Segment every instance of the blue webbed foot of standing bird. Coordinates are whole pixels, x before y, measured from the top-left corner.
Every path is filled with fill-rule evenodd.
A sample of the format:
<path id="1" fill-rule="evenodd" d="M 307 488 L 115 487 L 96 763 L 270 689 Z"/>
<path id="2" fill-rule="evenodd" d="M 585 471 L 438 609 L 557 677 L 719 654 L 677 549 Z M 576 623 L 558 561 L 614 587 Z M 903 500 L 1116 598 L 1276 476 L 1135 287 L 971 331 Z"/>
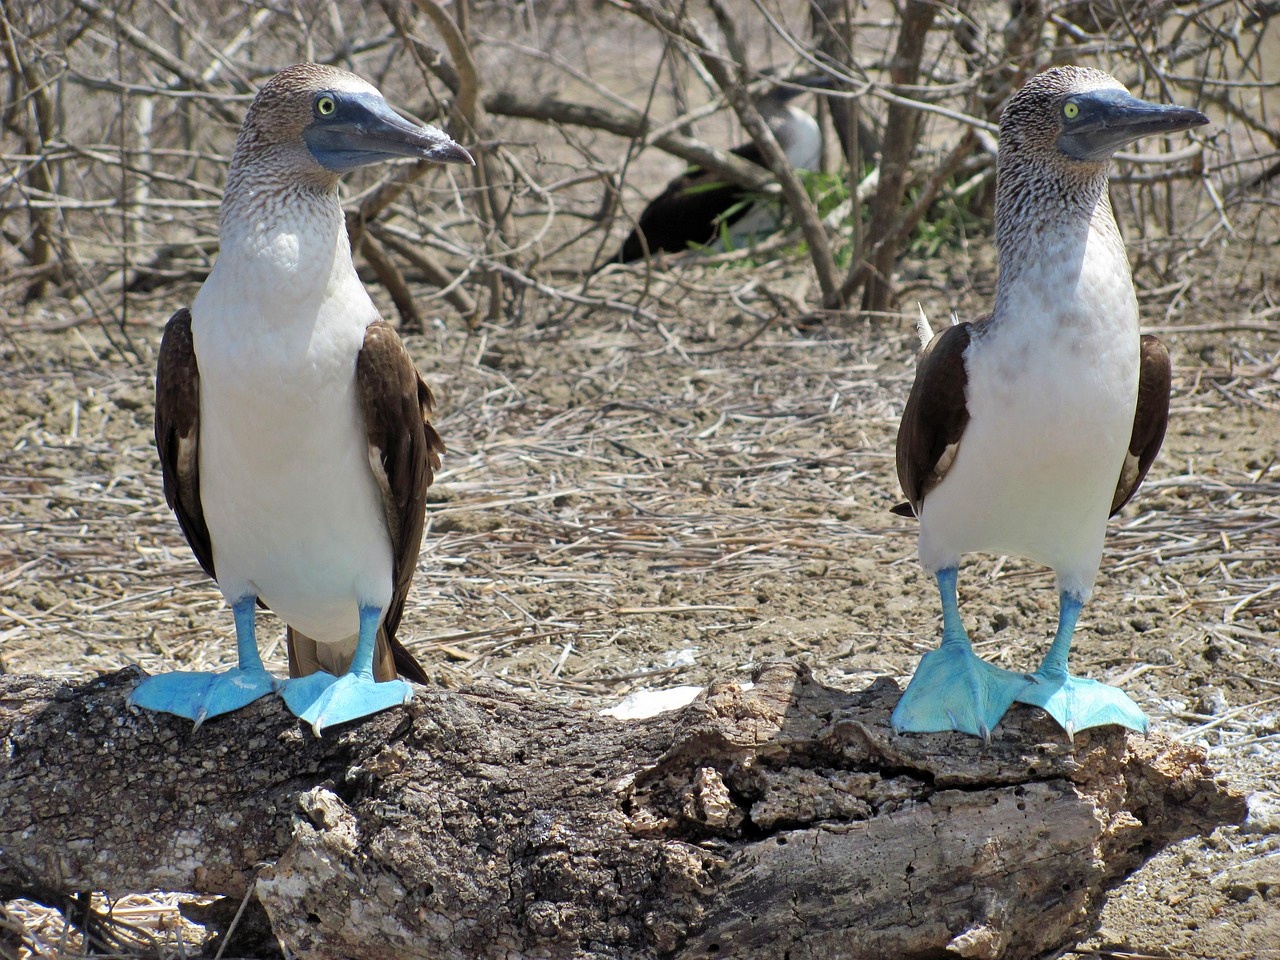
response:
<path id="1" fill-rule="evenodd" d="M 129 704 L 150 710 L 170 713 L 193 720 L 198 728 L 206 719 L 237 710 L 276 690 L 279 682 L 264 669 L 236 667 L 224 672 L 180 671 L 148 677 L 137 686 L 129 697 Z"/>
<path id="2" fill-rule="evenodd" d="M 310 725 L 317 736 L 327 727 L 373 715 L 384 710 L 407 703 L 412 697 L 412 687 L 403 680 L 377 682 L 370 676 L 366 677 L 350 672 L 338 678 L 321 672 L 287 681 L 282 694 L 290 710 L 302 720 Z"/>
<path id="3" fill-rule="evenodd" d="M 1116 688 L 1091 679 L 1072 677 L 1067 670 L 1067 657 L 1077 621 L 1083 605 L 1083 599 L 1064 591 L 1060 598 L 1060 618 L 1055 638 L 1039 669 L 1032 676 L 1034 682 L 1016 696 L 1019 702 L 1041 707 L 1065 729 L 1070 739 L 1075 732 L 1096 726 L 1118 724 L 1145 734 L 1149 723 L 1140 709 L 1127 694 Z"/>
<path id="4" fill-rule="evenodd" d="M 939 648 L 925 655 L 891 716 L 894 731 L 918 733 L 956 731 L 976 735 L 989 741 L 991 731 L 1030 682 L 1028 676 L 999 668 L 984 661 L 975 654 L 960 619 L 956 594 L 956 569 L 950 568 L 936 572 L 943 608 L 943 638 Z"/>
<path id="5" fill-rule="evenodd" d="M 254 628 L 255 597 L 242 598 L 233 605 L 236 626 L 239 666 L 223 672 L 179 671 L 146 678 L 130 694 L 128 704 L 150 710 L 170 713 L 193 720 L 197 728 L 207 719 L 236 710 L 279 689 L 279 681 L 264 669 L 257 650 Z"/>
<path id="6" fill-rule="evenodd" d="M 403 680 L 375 681 L 372 670 L 373 655 L 381 612 L 379 608 L 361 606 L 360 611 L 360 636 L 350 669 L 343 677 L 337 677 L 324 673 L 316 673 L 287 681 L 282 694 L 287 706 L 298 718 L 311 725 L 315 735 L 320 736 L 324 728 L 368 716 L 408 702 L 412 697 L 412 686 Z"/>

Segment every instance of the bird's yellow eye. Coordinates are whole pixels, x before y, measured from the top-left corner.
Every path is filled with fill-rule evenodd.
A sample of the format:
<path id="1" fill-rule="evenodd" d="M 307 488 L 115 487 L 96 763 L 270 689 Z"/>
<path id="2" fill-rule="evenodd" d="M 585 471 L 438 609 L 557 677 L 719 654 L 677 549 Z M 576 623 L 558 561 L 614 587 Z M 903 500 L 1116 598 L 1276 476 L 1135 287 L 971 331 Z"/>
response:
<path id="1" fill-rule="evenodd" d="M 326 95 L 322 95 L 315 101 L 315 107 L 316 111 L 320 116 L 325 117 L 332 115 L 336 109 L 336 102 L 332 96 Z"/>
<path id="2" fill-rule="evenodd" d="M 1079 105 L 1073 101 L 1067 101 L 1063 107 L 1063 115 L 1069 120 L 1073 120 L 1077 118 L 1080 112 Z"/>

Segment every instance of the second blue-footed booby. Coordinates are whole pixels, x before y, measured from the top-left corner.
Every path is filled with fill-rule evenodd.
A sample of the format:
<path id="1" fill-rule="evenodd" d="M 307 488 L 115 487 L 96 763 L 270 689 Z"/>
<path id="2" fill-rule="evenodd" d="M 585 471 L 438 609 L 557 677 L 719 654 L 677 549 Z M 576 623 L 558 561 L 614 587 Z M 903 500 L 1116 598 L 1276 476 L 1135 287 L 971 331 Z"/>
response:
<path id="1" fill-rule="evenodd" d="M 1067 658 L 1076 622 L 1098 574 L 1106 523 L 1135 493 L 1161 445 L 1167 420 L 1170 384 L 1169 354 L 1154 337 L 1139 335 L 1138 307 L 1126 252 L 1108 199 L 1107 164 L 1114 152 L 1143 136 L 1181 131 L 1209 122 L 1198 110 L 1137 100 L 1112 77 L 1094 69 L 1065 66 L 1033 76 L 1009 101 L 1000 120 L 995 216 L 998 275 L 994 310 L 976 322 L 955 324 L 930 340 L 921 358 L 897 437 L 897 472 L 910 503 L 896 511 L 920 518 L 919 560 L 937 579 L 944 609 L 941 646 L 924 657 L 891 718 L 897 731 L 961 731 L 986 737 L 1015 700 L 1044 707 L 1069 733 L 1104 723 L 1146 730 L 1146 717 L 1122 690 L 1068 674 Z M 997 668 L 975 656 L 960 617 L 955 584 L 960 557 L 971 550 L 1017 555 L 1050 565 L 1056 574 L 1061 606 L 1056 637 L 1038 670 L 1029 676 Z"/>
<path id="2" fill-rule="evenodd" d="M 751 192 L 699 167 L 692 167 L 671 181 L 660 195 L 648 203 L 616 254 L 605 263 L 629 263 L 663 251 L 679 252 L 695 245 L 716 246 L 723 228 L 734 245 L 741 245 L 753 237 L 775 232 L 781 223 L 781 208 L 778 201 L 755 198 Z M 816 119 L 793 102 L 797 97 L 826 82 L 825 77 L 800 78 L 795 85 L 773 86 L 756 104 L 794 170 L 817 170 L 821 156 L 822 136 Z M 761 152 L 753 141 L 734 147 L 730 152 L 757 165 L 765 165 Z"/>
<path id="3" fill-rule="evenodd" d="M 280 689 L 290 709 L 317 731 L 406 702 L 412 690 L 397 673 L 425 682 L 425 673 L 395 636 L 420 547 L 426 494 L 444 447 L 427 417 L 433 399 L 394 329 L 381 320 L 353 265 L 339 194 L 340 176 L 358 167 L 402 157 L 470 164 L 471 156 L 439 130 L 410 123 L 394 112 L 374 86 L 343 70 L 305 62 L 283 70 L 262 87 L 249 108 L 236 142 L 221 208 L 219 257 L 189 310 L 181 309 L 167 323 L 158 363 L 155 430 L 166 496 L 200 564 L 215 580 L 234 613 L 239 665 L 225 672 L 174 672 L 145 679 L 131 694 L 132 704 L 203 721 Z M 267 606 L 287 623 L 291 679 L 281 685 L 261 665 L 254 629 L 256 606 Z"/>

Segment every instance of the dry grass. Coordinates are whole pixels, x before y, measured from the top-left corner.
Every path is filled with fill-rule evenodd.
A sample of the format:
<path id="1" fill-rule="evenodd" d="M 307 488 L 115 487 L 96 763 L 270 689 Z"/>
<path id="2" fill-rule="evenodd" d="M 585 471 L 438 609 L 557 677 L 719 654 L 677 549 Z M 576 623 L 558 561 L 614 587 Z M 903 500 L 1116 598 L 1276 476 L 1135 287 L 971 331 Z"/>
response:
<path id="1" fill-rule="evenodd" d="M 12 901 L 7 904 L 8 917 L 20 926 L 23 943 L 15 956 L 68 958 L 92 955 L 103 960 L 131 960 L 142 956 L 152 960 L 183 960 L 200 955 L 206 936 L 204 929 L 183 917 L 181 907 L 193 903 L 207 903 L 212 898 L 196 898 L 165 894 L 131 895 L 111 901 L 98 893 L 66 903 L 62 910 L 25 900 Z M 67 923 L 67 916 L 77 917 L 77 924 Z M 10 956 L 0 945 L 0 956 Z M 226 955 L 221 960 L 236 960 Z"/>
<path id="2" fill-rule="evenodd" d="M 380 239 L 424 244 L 481 300 L 488 275 L 502 279 L 501 314 L 469 328 L 447 296 L 415 284 L 427 324 L 408 343 L 441 401 L 438 425 L 449 447 L 401 637 L 446 685 L 485 675 L 526 691 L 604 705 L 639 687 L 708 682 L 775 656 L 806 657 L 826 681 L 856 685 L 883 674 L 904 677 L 935 640 L 936 594 L 915 563 L 915 527 L 886 513 L 898 497 L 892 441 L 914 366 L 916 300 L 935 318 L 977 315 L 991 302 L 994 257 L 982 230 L 945 237 L 939 255 L 898 261 L 901 312 L 858 318 L 823 310 L 805 255 L 789 237 L 718 259 L 584 277 L 583 269 L 618 238 L 599 217 L 606 182 L 632 207 L 681 165 L 586 128 L 510 121 L 499 125 L 515 227 L 510 248 L 496 251 L 475 214 L 475 189 L 444 177 L 418 184 L 383 213 Z M 256 34 L 191 2 L 136 4 L 134 23 L 174 32 L 205 68 L 199 82 L 172 81 L 93 0 L 46 9 L 29 51 L 85 112 L 29 150 L 12 123 L 2 133 L 5 229 L 0 247 L 0 503 L 0 669 L 77 678 L 135 663 L 148 670 L 224 667 L 233 655 L 230 618 L 215 587 L 202 577 L 163 501 L 151 440 L 151 379 L 160 322 L 189 297 L 213 254 L 216 199 L 248 81 L 289 60 L 347 49 L 333 22 L 306 23 L 275 6 L 252 10 Z M 1073 21 L 1085 5 L 1054 3 L 1042 49 L 1110 67 L 1154 97 L 1206 103 L 1216 122 L 1208 149 L 1165 164 L 1123 165 L 1112 194 L 1135 264 L 1145 324 L 1172 345 L 1176 369 L 1171 433 L 1144 489 L 1111 529 L 1102 575 L 1072 656 L 1077 671 L 1124 685 L 1165 732 L 1206 744 L 1214 763 L 1243 788 L 1275 793 L 1280 759 L 1280 245 L 1275 189 L 1274 38 L 1263 26 L 1231 32 L 1256 11 L 1240 3 L 1143 8 L 1151 23 Z M 720 94 L 665 43 L 614 11 L 557 6 L 538 24 L 497 3 L 476 32 L 493 85 L 519 81 L 576 100 L 642 106 L 654 76 L 662 79 L 655 117 L 678 113 L 667 70 L 696 110 Z M 963 609 L 981 654 L 1004 666 L 1031 667 L 1048 641 L 1055 605 L 1051 574 L 1025 561 L 977 556 L 961 577 Z M 1204 914 L 1249 924 L 1250 902 L 1225 893 L 1241 872 L 1276 862 L 1277 835 L 1260 828 L 1181 849 L 1195 871 Z M 356 66 L 425 115 L 413 46 L 376 12 L 340 3 Z M 1119 896 L 1121 935 L 1172 950 L 1215 942 L 1160 918 L 1163 886 L 1145 873 Z M 984 75 L 965 66 L 956 29 L 938 31 L 923 68 L 944 108 L 975 113 Z M 160 938 L 150 956 L 195 955 L 196 931 L 177 939 L 175 898 L 162 894 L 117 906 L 117 914 Z M 880 119 L 893 23 L 873 4 L 861 21 L 857 57 L 875 91 L 862 105 Z M 51 912 L 23 903 L 11 910 L 42 955 L 79 956 L 85 944 Z M 930 114 L 917 157 L 916 182 L 924 181 L 964 124 Z M 31 259 L 20 212 L 55 224 L 60 278 Z M 751 54 L 760 66 L 793 56 L 780 33 L 753 32 Z M 992 173 L 980 154 L 946 198 L 980 197 Z M 1139 64 L 1177 29 L 1194 57 Z M 280 628 L 262 621 L 266 665 L 284 672 Z M 802 4 L 759 3 L 797 31 Z M 694 124 L 711 141 L 735 136 L 722 116 Z M 60 176 L 44 193 L 29 177 L 43 158 Z M 42 277 L 51 282 L 43 299 L 20 301 Z M 352 202 L 376 195 L 362 180 Z"/>
<path id="3" fill-rule="evenodd" d="M 470 333 L 440 326 L 410 345 L 442 399 L 439 427 L 451 448 L 433 494 L 427 540 L 402 636 L 445 684 L 484 674 L 530 691 L 605 705 L 637 687 L 708 681 L 777 655 L 806 657 L 830 681 L 855 684 L 885 673 L 902 676 L 933 642 L 935 596 L 914 562 L 915 529 L 886 512 L 897 496 L 891 440 L 910 379 L 915 344 L 911 316 L 842 328 L 796 328 L 773 308 L 805 282 L 790 264 L 744 273 L 691 265 L 657 278 L 661 322 L 563 306 L 540 321 Z M 1199 294 L 1191 334 L 1168 327 L 1177 365 L 1172 427 L 1161 462 L 1109 538 L 1103 577 L 1077 646 L 1078 670 L 1121 683 L 1143 703 L 1160 729 L 1207 744 L 1216 763 L 1244 784 L 1265 787 L 1280 755 L 1280 662 L 1274 648 L 1280 625 L 1280 470 L 1277 466 L 1280 335 L 1251 321 L 1230 302 Z M 74 328 L 52 332 L 11 330 L 0 380 L 5 547 L 0 562 L 5 670 L 81 677 L 135 662 L 150 670 L 224 666 L 233 655 L 229 617 L 213 585 L 202 579 L 162 498 L 149 433 L 149 365 L 109 361 L 95 330 Z M 1029 563 L 975 557 L 963 580 L 965 611 L 982 654 L 1006 665 L 1031 665 L 1049 631 L 1053 602 L 1051 575 Z M 277 624 L 263 622 L 268 666 L 284 671 Z M 989 293 L 990 277 L 978 274 L 975 301 Z M 138 329 L 139 342 L 154 342 L 154 328 Z"/>
<path id="4" fill-rule="evenodd" d="M 870 559 L 893 570 L 912 553 L 914 531 L 883 513 L 893 501 L 892 434 L 910 376 L 910 326 L 867 325 L 839 336 L 798 330 L 778 319 L 746 348 L 734 349 L 758 323 L 732 306 L 735 299 L 767 313 L 773 309 L 758 287 L 796 282 L 785 266 L 743 277 L 695 268 L 655 295 L 669 319 L 655 324 L 598 313 L 473 334 L 437 329 L 435 343 L 412 343 L 426 374 L 445 398 L 439 425 L 451 448 L 436 487 L 416 599 L 406 622 L 411 645 L 427 660 L 438 650 L 457 672 L 499 672 L 518 684 L 561 686 L 596 694 L 625 692 L 609 662 L 619 641 L 656 617 L 681 617 L 705 631 L 744 629 L 769 613 L 757 584 L 795 578 L 824 565 L 838 581 L 841 566 Z M 14 335 L 14 356 L 28 358 L 7 370 L 9 466 L 0 482 L 13 511 L 4 524 L 15 548 L 3 567 L 6 667 L 80 674 L 133 660 L 152 670 L 177 662 L 203 666 L 224 662 L 230 646 L 207 644 L 209 624 L 228 629 L 217 593 L 197 571 L 161 498 L 148 434 L 147 365 L 125 367 L 99 359 L 87 337 L 73 331 Z M 1275 586 L 1276 484 L 1264 433 L 1252 468 L 1203 461 L 1154 473 L 1131 515 L 1109 540 L 1109 574 L 1156 577 L 1151 593 L 1176 596 L 1176 612 L 1194 614 L 1225 639 L 1269 635 L 1280 598 Z M 1175 425 L 1242 411 L 1275 412 L 1274 339 L 1250 330 L 1227 344 L 1229 367 L 1194 363 L 1181 353 Z M 1047 582 L 1044 573 L 1008 563 L 992 571 L 992 580 Z M 530 647 L 555 649 L 552 674 L 524 655 Z M 49 652 L 69 646 L 80 646 L 62 664 L 49 664 Z M 677 599 L 691 582 L 699 599 L 683 612 Z M 899 627 L 913 634 L 932 614 Z M 1189 346 L 1221 335 L 1193 333 Z"/>

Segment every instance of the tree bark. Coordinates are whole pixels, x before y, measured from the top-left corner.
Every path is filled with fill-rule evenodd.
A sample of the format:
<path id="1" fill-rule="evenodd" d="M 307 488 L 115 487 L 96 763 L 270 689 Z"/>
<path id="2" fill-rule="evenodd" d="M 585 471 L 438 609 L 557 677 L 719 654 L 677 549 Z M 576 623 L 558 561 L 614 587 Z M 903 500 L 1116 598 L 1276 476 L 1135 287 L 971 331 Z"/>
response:
<path id="1" fill-rule="evenodd" d="M 910 161 L 918 143 L 921 118 L 919 111 L 900 103 L 892 103 L 888 111 L 881 157 L 879 187 L 870 207 L 870 222 L 866 235 L 873 245 L 864 262 L 856 261 L 841 291 L 847 297 L 859 281 L 863 283 L 862 311 L 882 314 L 891 307 L 893 299 L 892 272 L 898 256 L 898 241 L 881 242 L 898 215 L 908 183 Z M 937 12 L 937 6 L 927 0 L 907 0 L 904 6 L 896 50 L 890 65 L 890 75 L 897 93 L 917 82 L 929 30 Z"/>
<path id="2" fill-rule="evenodd" d="M 486 684 L 454 692 L 419 688 L 412 704 L 316 738 L 272 697 L 202 726 L 128 707 L 124 700 L 140 674 L 130 669 L 78 684 L 28 677 L 0 677 L 0 900 L 21 896 L 57 903 L 74 891 L 185 891 L 241 897 L 253 884 L 279 940 L 299 958 L 734 958 L 937 957 L 946 949 L 965 957 L 1030 957 L 1066 947 L 1092 928 L 1106 891 L 1167 844 L 1244 817 L 1243 800 L 1215 781 L 1199 750 L 1155 735 L 1142 738 L 1111 727 L 1080 734 L 1072 745 L 1040 711 L 1015 706 L 989 743 L 957 735 L 895 736 L 887 718 L 900 693 L 890 680 L 853 694 L 823 686 L 801 664 L 773 663 L 761 669 L 753 689 L 722 682 L 685 710 L 629 723 Z"/>

